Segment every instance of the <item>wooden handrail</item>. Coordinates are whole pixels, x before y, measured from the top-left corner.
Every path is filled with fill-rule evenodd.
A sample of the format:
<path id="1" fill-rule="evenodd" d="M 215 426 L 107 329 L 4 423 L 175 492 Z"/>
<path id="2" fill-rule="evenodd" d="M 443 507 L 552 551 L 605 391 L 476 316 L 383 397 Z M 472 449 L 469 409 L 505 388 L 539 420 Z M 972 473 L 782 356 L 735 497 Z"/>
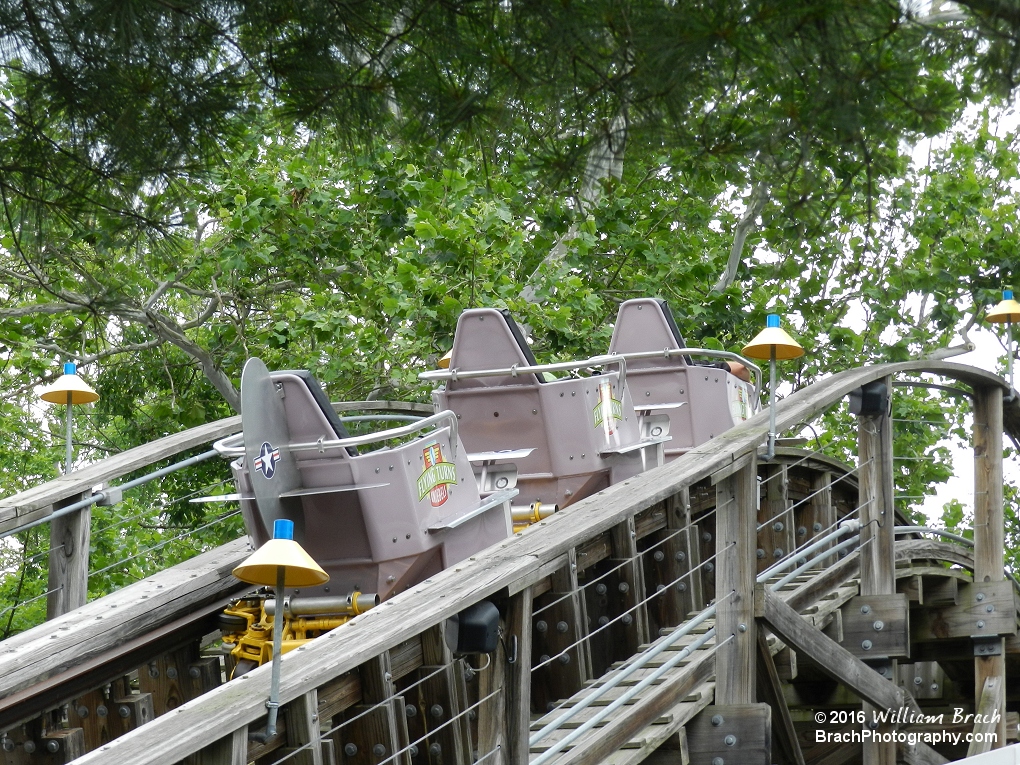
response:
<path id="1" fill-rule="evenodd" d="M 520 592 L 565 563 L 571 549 L 705 478 L 727 468 L 762 446 L 768 430 L 768 412 L 763 412 L 673 462 L 616 485 L 573 505 L 570 510 L 553 516 L 401 594 L 329 634 L 282 657 L 281 703 L 294 701 L 413 636 L 436 625 L 470 605 L 495 594 Z M 92 752 L 76 761 L 82 763 L 164 763 L 170 748 L 175 759 L 184 758 L 253 723 L 265 715 L 265 699 L 269 696 L 270 668 L 265 665 Z M 1002 378 L 968 366 L 944 362 L 916 361 L 859 368 L 836 374 L 797 392 L 778 404 L 776 420 L 779 430 L 785 430 L 822 412 L 865 383 L 896 374 L 931 372 L 980 388 L 1007 388 Z M 1006 408 L 1005 429 L 1020 437 L 1020 405 L 1014 400 Z"/>

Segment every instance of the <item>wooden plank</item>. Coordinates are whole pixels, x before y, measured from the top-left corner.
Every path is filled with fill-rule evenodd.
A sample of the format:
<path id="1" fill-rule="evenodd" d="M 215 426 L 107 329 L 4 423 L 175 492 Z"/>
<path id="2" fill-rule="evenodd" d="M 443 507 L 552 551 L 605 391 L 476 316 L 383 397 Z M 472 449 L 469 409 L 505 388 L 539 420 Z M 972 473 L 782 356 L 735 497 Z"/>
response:
<path id="1" fill-rule="evenodd" d="M 50 523 L 50 553 L 48 559 L 47 620 L 51 620 L 87 603 L 91 509 L 87 507 L 59 518 Z M 85 496 L 79 493 L 60 500 L 53 506 L 58 509 L 79 502 Z"/>
<path id="2" fill-rule="evenodd" d="M 830 532 L 835 527 L 836 519 L 836 509 L 832 500 L 832 473 L 828 471 L 822 471 L 814 476 L 811 484 L 812 494 L 811 499 L 805 506 L 804 514 L 799 521 L 805 530 L 805 539 L 801 540 L 798 535 L 798 541 L 802 544 Z M 832 559 L 820 561 L 816 566 L 822 570 L 832 563 Z M 819 549 L 819 553 L 831 548 L 832 542 Z"/>
<path id="3" fill-rule="evenodd" d="M 999 711 L 1004 707 L 1005 699 L 1005 682 L 1003 677 L 993 676 L 986 678 L 978 694 L 973 731 L 973 738 L 968 748 L 967 757 L 971 757 L 1005 746 L 1005 739 L 996 737 L 1000 722 L 1004 723 L 1004 715 Z"/>
<path id="4" fill-rule="evenodd" d="M 892 445 L 892 424 L 890 415 L 886 412 L 879 415 L 858 417 L 858 476 L 859 498 L 858 504 L 860 516 L 861 595 L 891 594 L 895 591 L 893 458 Z M 883 380 L 891 396 L 892 392 L 891 377 Z"/>
<path id="5" fill-rule="evenodd" d="M 614 556 L 613 563 L 619 566 L 619 578 L 626 586 L 626 590 L 621 590 L 620 606 L 622 611 L 628 611 L 631 619 L 625 632 L 629 650 L 634 653 L 638 646 L 649 642 L 649 633 L 647 607 L 643 602 L 646 595 L 643 571 L 637 545 L 637 534 L 634 518 L 629 518 L 613 528 L 611 534 Z"/>
<path id="6" fill-rule="evenodd" d="M 714 765 L 720 759 L 743 765 L 769 765 L 773 762 L 771 741 L 772 721 L 771 708 L 768 704 L 724 705 L 709 706 L 696 717 L 688 727 L 688 743 L 691 765 Z"/>
<path id="7" fill-rule="evenodd" d="M 788 493 L 789 484 L 786 464 L 766 464 L 764 468 L 763 487 L 766 493 L 757 510 L 757 521 L 756 569 L 759 574 L 795 548 L 795 513 L 791 511 Z"/>
<path id="8" fill-rule="evenodd" d="M 317 691 L 314 690 L 288 703 L 283 710 L 287 720 L 287 745 L 279 753 L 281 757 L 287 757 L 287 762 L 296 765 L 323 765 L 320 741 Z M 386 754 L 392 754 L 392 749 Z"/>
<path id="9" fill-rule="evenodd" d="M 758 697 L 768 705 L 775 713 L 772 718 L 772 731 L 779 750 L 790 764 L 797 765 L 805 765 L 804 757 L 776 667 L 763 630 L 758 630 L 757 645 Z"/>
<path id="10" fill-rule="evenodd" d="M 201 750 L 198 754 L 198 765 L 247 765 L 248 761 L 247 750 L 247 727 L 235 731 Z"/>
<path id="11" fill-rule="evenodd" d="M 777 595 L 765 587 L 759 586 L 755 592 L 761 605 L 760 614 L 771 630 L 785 643 L 793 647 L 803 655 L 812 659 L 830 676 L 848 686 L 863 699 L 883 709 L 900 709 L 913 700 L 892 683 L 883 678 L 837 643 L 832 641 L 816 630 Z"/>
<path id="12" fill-rule="evenodd" d="M 42 765 L 56 765 L 60 763 L 69 763 L 86 753 L 84 732 L 78 727 L 64 730 L 60 729 L 50 731 L 40 739 L 42 744 L 33 761 Z"/>
<path id="13" fill-rule="evenodd" d="M 574 747 L 557 758 L 557 765 L 582 765 L 601 761 L 619 748 L 645 727 L 683 699 L 696 688 L 708 680 L 715 668 L 715 661 L 708 651 L 696 652 L 696 660 L 672 677 L 670 682 L 655 686 L 628 708 L 628 714 L 609 718 L 605 726 L 599 729 L 599 735 L 580 739 Z"/>
<path id="14" fill-rule="evenodd" d="M 958 585 L 958 605 L 946 606 L 939 608 L 932 607 L 919 610 L 914 617 L 916 624 L 912 625 L 912 639 L 918 643 L 951 638 L 1016 634 L 1017 629 L 1013 585 L 1011 581 L 1000 580 L 991 582 L 975 583 L 966 582 Z"/>
<path id="15" fill-rule="evenodd" d="M 717 558 L 716 597 L 717 656 L 716 703 L 727 706 L 753 704 L 755 700 L 755 665 L 756 625 L 754 617 L 755 558 L 756 538 L 755 520 L 758 503 L 757 474 L 753 457 L 739 470 L 717 483 Z"/>
<path id="16" fill-rule="evenodd" d="M 999 388 L 985 387 L 975 389 L 973 435 L 975 483 L 974 498 L 974 587 L 983 588 L 995 583 L 1012 584 L 1003 581 L 1004 552 L 1003 463 L 1003 394 Z M 994 703 L 996 742 L 988 748 L 1005 747 L 1005 701 L 1006 667 L 1002 641 L 998 640 L 999 653 L 974 657 L 975 704 L 980 709 L 983 702 Z M 971 634 L 987 634 L 991 631 L 1016 634 L 1015 610 L 1010 592 L 1010 608 L 1004 609 L 1002 604 L 990 605 L 996 613 L 986 613 L 986 617 L 1008 613 L 1013 624 L 992 627 L 990 618 L 977 619 L 982 628 Z M 986 696 L 986 690 L 991 687 L 995 689 L 991 696 Z"/>
<path id="17" fill-rule="evenodd" d="M 116 664 L 132 650 L 147 656 L 147 643 L 153 640 L 152 632 L 197 613 L 231 593 L 243 592 L 248 587 L 231 578 L 230 573 L 250 553 L 246 540 L 238 540 L 134 584 L 3 642 L 0 652 L 0 727 L 11 727 L 34 714 L 26 699 L 36 697 L 50 687 L 54 706 L 95 685 L 81 687 L 74 684 L 77 675 L 83 676 L 97 666 L 110 664 L 113 672 L 126 673 L 131 667 Z M 69 696 L 60 694 L 64 685 Z"/>
<path id="18" fill-rule="evenodd" d="M 842 609 L 842 645 L 859 658 L 873 660 L 896 658 L 909 658 L 910 643 L 909 606 L 906 594 L 893 594 L 883 595 L 864 595 L 853 598 Z"/>
<path id="19" fill-rule="evenodd" d="M 507 639 L 510 644 L 506 685 L 506 706 L 508 711 L 506 737 L 506 761 L 515 765 L 527 762 L 529 747 L 529 731 L 531 707 L 532 623 L 532 607 L 531 588 L 526 589 L 510 598 L 507 619 Z"/>

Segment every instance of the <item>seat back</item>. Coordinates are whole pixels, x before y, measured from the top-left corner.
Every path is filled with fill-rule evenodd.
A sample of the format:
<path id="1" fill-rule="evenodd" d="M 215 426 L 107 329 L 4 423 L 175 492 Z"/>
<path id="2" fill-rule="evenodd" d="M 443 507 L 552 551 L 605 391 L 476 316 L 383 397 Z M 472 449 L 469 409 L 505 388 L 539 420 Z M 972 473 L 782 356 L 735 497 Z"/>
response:
<path id="1" fill-rule="evenodd" d="M 751 414 L 751 387 L 721 368 L 698 365 L 687 355 L 662 356 L 643 359 L 628 359 L 628 383 L 639 411 L 647 404 L 652 411 L 657 404 L 683 404 L 679 408 L 663 409 L 669 415 L 671 440 L 665 447 L 665 458 L 672 459 L 722 433 Z M 680 349 L 686 347 L 667 302 L 656 298 L 640 298 L 626 301 L 620 306 L 608 352 L 622 355 Z"/>
<path id="2" fill-rule="evenodd" d="M 590 377 L 544 380 L 538 373 L 498 374 L 475 378 L 454 376 L 433 395 L 436 408 L 456 411 L 462 439 L 470 453 L 517 449 L 533 449 L 528 457 L 514 459 L 518 470 L 519 502 L 539 501 L 564 506 L 608 485 L 617 463 L 601 455 L 607 449 L 640 440 L 639 425 L 626 389 L 621 389 L 617 370 Z M 459 319 L 450 361 L 450 374 L 534 365 L 534 357 L 508 312 L 487 308 L 465 310 Z"/>

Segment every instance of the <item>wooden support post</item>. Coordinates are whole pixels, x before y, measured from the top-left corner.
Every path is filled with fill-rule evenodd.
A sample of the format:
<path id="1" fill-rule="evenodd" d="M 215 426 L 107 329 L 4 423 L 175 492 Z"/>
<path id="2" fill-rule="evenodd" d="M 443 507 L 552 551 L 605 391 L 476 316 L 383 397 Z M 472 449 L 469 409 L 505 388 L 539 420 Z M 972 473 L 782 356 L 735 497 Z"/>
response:
<path id="1" fill-rule="evenodd" d="M 613 528 L 611 534 L 614 555 L 613 564 L 620 566 L 617 586 L 620 593 L 619 603 L 622 611 L 627 613 L 623 620 L 628 649 L 632 653 L 636 652 L 639 646 L 649 642 L 648 620 L 647 609 L 645 603 L 645 590 L 643 570 L 638 554 L 636 539 L 635 517 L 631 516 Z"/>
<path id="2" fill-rule="evenodd" d="M 757 524 L 762 529 L 757 532 L 756 557 L 756 571 L 760 573 L 790 552 L 795 547 L 794 527 L 795 519 L 789 503 L 787 466 L 783 464 L 766 465 L 764 482 L 765 496 L 758 509 Z"/>
<path id="3" fill-rule="evenodd" d="M 858 446 L 859 450 L 859 519 L 861 523 L 860 546 L 861 585 L 860 592 L 862 596 L 891 594 L 895 592 L 894 529 L 895 524 L 893 470 L 892 425 L 890 410 L 886 408 L 882 413 L 859 416 Z M 866 739 L 863 743 L 863 765 L 895 765 L 896 743 L 881 743 Z M 872 720 L 875 709 L 866 702 L 863 708 L 868 721 Z M 892 394 L 892 377 L 887 377 L 883 380 L 890 399 Z M 895 669 L 885 667 L 891 678 L 895 678 Z M 878 730 L 883 731 L 893 727 L 882 724 Z"/>
<path id="4" fill-rule="evenodd" d="M 756 517 L 758 502 L 756 455 L 752 452 L 747 459 L 713 478 L 717 491 L 716 625 L 718 650 L 716 656 L 716 703 L 722 705 L 745 705 L 755 703 L 755 666 L 756 630 L 754 611 Z"/>
<path id="5" fill-rule="evenodd" d="M 790 711 L 784 695 L 781 682 L 763 631 L 759 629 L 757 639 L 758 690 L 760 699 L 773 710 L 772 723 L 772 731 L 779 750 L 787 763 L 794 765 L 805 765 L 804 757 Z M 782 762 L 777 756 L 772 759 Z"/>
<path id="6" fill-rule="evenodd" d="M 881 595 L 895 593 L 894 564 L 894 526 L 892 424 L 888 412 L 876 415 L 859 417 L 858 445 L 859 449 L 859 501 L 861 529 L 861 595 Z M 883 380 L 891 392 L 891 378 Z"/>
<path id="7" fill-rule="evenodd" d="M 430 765 L 457 765 L 469 761 L 472 749 L 467 717 L 463 715 L 464 703 L 460 690 L 462 684 L 456 673 L 463 673 L 463 661 L 454 662 L 451 651 L 445 642 L 441 624 L 428 630 L 421 635 L 423 664 L 420 670 L 424 680 L 418 687 L 420 717 L 428 734 L 426 741 L 426 761 Z"/>
<path id="8" fill-rule="evenodd" d="M 509 652 L 505 689 L 507 714 L 506 721 L 506 744 L 505 761 L 511 765 L 526 765 L 529 755 L 529 733 L 531 714 L 532 606 L 532 589 L 530 586 L 511 597 L 508 609 L 506 639 Z"/>
<path id="9" fill-rule="evenodd" d="M 568 609 L 568 614 L 573 627 L 567 633 L 573 635 L 573 643 L 587 632 L 587 612 L 585 600 L 579 590 L 577 557 L 576 548 L 571 548 L 567 553 L 567 566 L 556 571 L 551 577 L 554 592 L 569 594 L 569 598 L 565 599 Z M 584 640 L 576 646 L 579 678 L 582 683 L 591 678 L 592 674 L 591 658 L 588 643 Z M 635 577 L 644 582 L 639 565 Z M 633 517 L 631 523 L 633 529 Z"/>
<path id="10" fill-rule="evenodd" d="M 249 762 L 247 754 L 247 727 L 237 730 L 221 739 L 214 744 L 206 747 L 198 753 L 198 765 L 245 765 Z"/>
<path id="11" fill-rule="evenodd" d="M 196 691 L 195 679 L 190 676 L 191 665 L 198 660 L 197 644 L 188 644 L 156 658 L 138 670 L 139 690 L 143 693 L 152 693 L 154 715 L 159 716 L 178 707 L 192 698 L 190 694 Z"/>
<path id="12" fill-rule="evenodd" d="M 391 657 L 388 651 L 369 660 L 360 667 L 361 704 L 347 709 L 344 716 L 349 721 L 341 727 L 334 741 L 339 751 L 343 753 L 343 761 L 349 765 L 372 765 L 383 759 L 393 758 L 395 752 L 402 750 L 407 728 L 404 699 L 397 697 L 392 677 Z M 406 753 L 391 761 L 399 765 L 407 765 L 410 761 L 410 754 Z"/>
<path id="13" fill-rule="evenodd" d="M 682 542 L 685 555 L 681 563 L 685 572 L 692 572 L 700 562 L 700 544 L 698 540 L 698 530 L 692 521 L 690 493 L 689 487 L 684 487 L 676 496 L 667 501 L 671 511 L 667 517 L 667 528 L 682 530 L 679 538 Z M 686 585 L 685 589 L 677 588 L 688 598 L 682 602 L 685 608 L 684 617 L 689 613 L 702 610 L 705 604 L 700 569 L 682 580 Z"/>
<path id="14" fill-rule="evenodd" d="M 812 481 L 811 488 L 812 498 L 804 507 L 803 514 L 800 518 L 799 525 L 805 529 L 805 539 L 798 541 L 808 542 L 815 537 L 834 530 L 836 519 L 836 509 L 832 502 L 831 473 L 824 471 L 815 476 Z M 834 563 L 835 559 L 827 559 L 820 562 L 814 567 L 820 569 L 825 568 Z M 830 547 L 831 543 L 815 553 L 819 554 Z"/>
<path id="15" fill-rule="evenodd" d="M 88 568 L 90 541 L 90 529 L 91 509 L 87 507 L 78 511 L 53 519 L 50 523 L 50 551 L 48 565 L 47 619 L 52 619 L 87 603 Z M 77 494 L 54 504 L 54 510 L 74 504 L 87 495 Z"/>
<path id="16" fill-rule="evenodd" d="M 1004 564 L 1003 470 L 1002 462 L 1003 396 L 1000 388 L 981 388 L 975 390 L 973 437 L 975 480 L 974 511 L 974 581 L 976 585 L 1002 581 Z M 975 704 L 979 709 L 988 680 L 994 680 L 1001 686 L 995 711 L 999 715 L 994 731 L 998 737 L 990 748 L 1002 748 L 1006 742 L 1005 715 L 1006 680 L 1004 641 L 1000 636 L 997 647 L 986 640 L 982 646 L 984 653 L 975 656 Z"/>
<path id="17" fill-rule="evenodd" d="M 1000 725 L 1004 726 L 1004 714 L 1000 714 L 999 710 L 1004 707 L 1004 678 L 998 677 L 988 677 L 979 691 L 973 730 L 973 739 L 969 745 L 966 757 L 972 757 L 989 751 L 994 748 L 1004 747 L 1004 741 L 995 734 Z"/>
<path id="18" fill-rule="evenodd" d="M 771 740 L 772 723 L 770 706 L 766 704 L 750 704 L 727 706 L 708 706 L 690 723 L 688 733 L 688 747 L 691 765 L 769 765 L 773 762 Z"/>
<path id="19" fill-rule="evenodd" d="M 286 719 L 286 734 L 288 746 L 280 750 L 280 755 L 288 757 L 287 762 L 296 765 L 323 765 L 320 741 L 320 731 L 318 711 L 318 697 L 316 689 L 289 702 L 283 709 Z M 393 754 L 391 750 L 385 754 Z"/>

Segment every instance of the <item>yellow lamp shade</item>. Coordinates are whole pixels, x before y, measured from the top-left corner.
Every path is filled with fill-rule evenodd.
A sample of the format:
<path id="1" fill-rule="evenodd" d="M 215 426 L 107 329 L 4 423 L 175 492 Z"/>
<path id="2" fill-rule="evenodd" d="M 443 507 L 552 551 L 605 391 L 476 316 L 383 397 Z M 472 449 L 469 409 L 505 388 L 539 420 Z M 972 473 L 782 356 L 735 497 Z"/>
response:
<path id="1" fill-rule="evenodd" d="M 778 360 L 785 360 L 797 358 L 804 355 L 805 351 L 794 339 L 779 326 L 779 316 L 771 313 L 767 318 L 767 326 L 747 345 L 743 349 L 743 355 L 753 358 L 769 360 L 774 350 L 774 357 Z"/>
<path id="2" fill-rule="evenodd" d="M 308 554 L 299 544 L 291 539 L 276 538 L 268 541 L 251 555 L 246 561 L 233 570 L 233 575 L 240 580 L 253 584 L 272 586 L 277 585 L 277 572 L 279 567 L 283 567 L 285 572 L 284 585 L 288 587 L 307 587 L 323 584 L 329 580 L 329 576 Z"/>
<path id="3" fill-rule="evenodd" d="M 43 401 L 58 404 L 68 404 L 68 393 L 70 393 L 70 404 L 82 404 L 94 402 L 99 399 L 99 395 L 83 380 L 76 373 L 75 364 L 69 362 L 64 365 L 64 374 L 53 383 L 40 391 L 39 396 Z"/>
<path id="4" fill-rule="evenodd" d="M 438 360 L 438 366 L 443 369 L 448 369 L 450 366 L 452 355 L 452 348 Z"/>
<path id="5" fill-rule="evenodd" d="M 1020 321 L 1020 304 L 1013 298 L 1013 294 L 1011 290 L 1004 290 L 1003 295 L 1003 300 L 987 313 L 986 318 L 987 322 L 996 323 L 1016 322 Z"/>

